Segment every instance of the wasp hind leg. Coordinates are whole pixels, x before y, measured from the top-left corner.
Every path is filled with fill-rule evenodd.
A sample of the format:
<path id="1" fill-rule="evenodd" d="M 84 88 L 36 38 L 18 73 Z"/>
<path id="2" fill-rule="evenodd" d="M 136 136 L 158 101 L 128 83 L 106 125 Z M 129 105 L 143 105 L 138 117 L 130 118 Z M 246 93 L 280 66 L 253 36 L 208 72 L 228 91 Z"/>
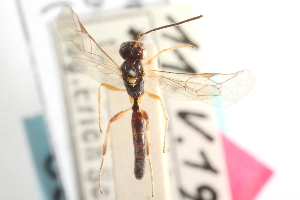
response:
<path id="1" fill-rule="evenodd" d="M 151 179 L 152 191 L 152 197 L 154 197 L 154 184 L 153 171 L 151 159 L 150 150 L 151 150 L 150 148 L 150 144 L 149 127 L 149 118 L 147 112 L 141 109 L 141 110 L 143 117 L 146 121 L 146 157 L 149 163 Z"/>
<path id="2" fill-rule="evenodd" d="M 102 158 L 99 172 L 98 181 L 99 185 L 99 189 L 102 194 L 104 194 L 104 193 L 101 187 L 101 176 L 103 168 L 104 161 L 106 154 L 107 147 L 109 135 L 110 133 L 110 125 L 114 122 L 121 118 L 123 116 L 129 111 L 132 109 L 130 108 L 116 114 L 115 116 L 111 118 L 108 124 L 104 141 L 103 145 L 102 154 Z"/>

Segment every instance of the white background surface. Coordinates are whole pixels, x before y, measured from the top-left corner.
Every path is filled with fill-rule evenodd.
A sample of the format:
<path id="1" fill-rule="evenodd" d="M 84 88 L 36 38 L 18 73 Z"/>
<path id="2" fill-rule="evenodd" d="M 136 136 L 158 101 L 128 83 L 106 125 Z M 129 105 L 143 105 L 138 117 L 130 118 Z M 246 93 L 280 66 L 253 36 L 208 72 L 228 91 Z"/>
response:
<path id="1" fill-rule="evenodd" d="M 299 146 L 300 137 L 298 125 L 298 117 L 300 97 L 297 93 L 298 89 L 298 68 L 300 64 L 300 51 L 299 6 L 297 1 L 198 1 L 189 1 L 194 3 L 196 12 L 204 15 L 199 24 L 199 37 L 201 41 L 203 50 L 204 67 L 212 72 L 234 72 L 247 68 L 255 73 L 257 82 L 252 92 L 244 99 L 234 106 L 222 110 L 225 121 L 224 126 L 227 135 L 238 144 L 274 170 L 274 175 L 266 185 L 256 199 L 261 200 L 298 200 L 300 196 L 299 184 L 300 176 Z M 22 132 L 20 117 L 41 112 L 41 107 L 36 96 L 32 74 L 26 74 L 26 69 L 30 69 L 30 61 L 16 5 L 14 1 L 6 1 L 1 3 L 0 10 L 1 15 L 0 22 L 0 90 L 1 94 L 0 127 L 0 148 L 1 177 L 0 186 L 1 199 L 39 199 L 34 181 L 35 177 L 30 175 L 30 158 L 26 141 Z M 188 3 L 185 1 L 172 1 L 176 3 Z M 8 156 L 12 154 L 16 157 Z M 14 193 L 9 192 L 14 189 Z"/>
<path id="2" fill-rule="evenodd" d="M 299 86 L 298 78 L 300 63 L 299 57 L 300 53 L 300 30 L 298 25 L 300 20 L 299 5 L 297 1 L 212 1 L 205 3 L 201 0 L 196 7 L 204 17 L 199 29 L 203 50 L 204 66 L 218 72 L 232 72 L 247 68 L 254 72 L 258 81 L 253 90 L 246 98 L 229 108 L 223 109 L 226 131 L 230 138 L 257 158 L 274 170 L 274 175 L 258 196 L 258 200 L 280 200 L 284 199 L 293 200 L 300 199 L 299 181 L 300 177 L 300 163 L 299 159 L 300 147 L 299 143 L 300 135 L 298 126 L 299 122 L 300 96 L 297 91 Z"/>
<path id="3" fill-rule="evenodd" d="M 36 200 L 40 199 L 38 191 L 38 185 L 34 170 L 27 138 L 22 121 L 24 117 L 29 117 L 41 114 L 42 108 L 38 96 L 35 79 L 32 69 L 23 31 L 16 6 L 14 1 L 7 1 L 5 4 L 1 3 L 0 10 L 2 17 L 0 17 L 0 107 L 0 199 L 6 200 L 11 199 L 22 200 L 20 199 Z"/>

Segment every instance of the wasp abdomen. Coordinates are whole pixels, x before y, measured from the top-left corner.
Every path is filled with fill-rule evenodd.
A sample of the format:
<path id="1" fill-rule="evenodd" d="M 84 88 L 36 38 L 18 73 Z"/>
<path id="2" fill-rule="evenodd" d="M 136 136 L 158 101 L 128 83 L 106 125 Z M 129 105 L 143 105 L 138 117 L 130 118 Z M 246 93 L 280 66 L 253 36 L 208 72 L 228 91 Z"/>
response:
<path id="1" fill-rule="evenodd" d="M 146 125 L 145 120 L 142 115 L 140 111 L 138 110 L 133 109 L 132 118 L 132 123 L 133 139 L 135 158 L 135 163 L 134 172 L 136 179 L 142 179 L 144 175 L 145 168 L 146 148 L 146 144 L 145 129 Z"/>
<path id="2" fill-rule="evenodd" d="M 145 139 L 145 135 L 144 133 L 142 134 L 133 134 L 134 149 L 135 155 L 134 172 L 136 179 L 142 179 L 144 175 L 145 170 L 145 166 L 146 148 Z"/>

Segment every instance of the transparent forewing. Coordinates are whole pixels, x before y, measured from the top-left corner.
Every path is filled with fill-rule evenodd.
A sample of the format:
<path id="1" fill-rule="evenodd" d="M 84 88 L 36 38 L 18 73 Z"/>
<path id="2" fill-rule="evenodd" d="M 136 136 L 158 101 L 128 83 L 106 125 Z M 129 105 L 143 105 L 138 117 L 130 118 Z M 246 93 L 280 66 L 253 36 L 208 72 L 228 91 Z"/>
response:
<path id="1" fill-rule="evenodd" d="M 211 73 L 209 74 L 195 74 L 175 73 L 162 71 L 150 70 L 145 70 L 145 76 L 146 84 L 153 84 L 161 88 L 166 95 L 171 98 L 181 100 L 199 100 L 205 103 L 218 107 L 227 107 L 232 105 L 244 97 L 250 92 L 253 87 L 255 83 L 255 76 L 251 71 L 247 70 L 243 70 L 236 73 L 228 74 Z M 145 87 L 147 88 L 151 88 L 151 85 Z"/>
<path id="2" fill-rule="evenodd" d="M 78 16 L 74 12 L 70 6 L 64 6 L 60 12 L 58 18 L 57 24 L 60 32 L 63 38 L 64 42 L 71 51 L 75 54 L 73 58 L 73 67 L 79 72 L 89 76 L 99 82 L 114 85 L 116 84 L 116 79 L 121 79 L 122 77 L 121 71 L 119 66 L 100 48 L 94 40 L 88 33 L 80 22 Z"/>

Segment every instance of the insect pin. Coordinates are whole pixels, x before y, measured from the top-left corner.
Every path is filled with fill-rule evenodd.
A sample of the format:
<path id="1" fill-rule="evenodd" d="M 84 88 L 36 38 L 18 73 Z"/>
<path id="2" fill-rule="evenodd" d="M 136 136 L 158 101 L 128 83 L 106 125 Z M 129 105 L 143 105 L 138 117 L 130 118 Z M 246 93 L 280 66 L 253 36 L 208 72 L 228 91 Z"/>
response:
<path id="1" fill-rule="evenodd" d="M 165 49 L 161 51 L 148 61 L 144 62 L 145 54 L 145 45 L 140 40 L 148 33 L 173 26 L 176 26 L 202 17 L 202 15 L 176 23 L 156 28 L 139 35 L 135 41 L 131 41 L 123 42 L 120 47 L 119 53 L 124 60 L 123 64 L 120 66 L 108 56 L 89 34 L 79 20 L 77 15 L 70 6 L 64 6 L 61 10 L 58 17 L 58 27 L 65 43 L 69 49 L 72 49 L 75 54 L 72 60 L 73 66 L 77 71 L 88 76 L 101 83 L 98 92 L 98 111 L 100 132 L 102 132 L 100 121 L 100 108 L 101 86 L 113 91 L 127 92 L 132 107 L 118 113 L 113 116 L 110 120 L 107 127 L 103 147 L 102 158 L 99 173 L 99 188 L 101 193 L 104 193 L 101 187 L 101 176 L 106 153 L 111 124 L 132 110 L 132 118 L 131 122 L 132 128 L 135 158 L 134 165 L 134 172 L 136 179 L 142 179 L 145 172 L 145 161 L 148 160 L 150 168 L 152 191 L 152 196 L 154 196 L 154 185 L 153 172 L 150 153 L 149 130 L 149 117 L 145 110 L 140 109 L 144 93 L 151 98 L 160 101 L 166 122 L 165 127 L 163 151 L 165 153 L 166 140 L 166 136 L 168 125 L 168 115 L 160 96 L 149 91 L 152 85 L 161 89 L 165 95 L 171 98 L 179 100 L 198 100 L 213 106 L 220 107 L 224 107 L 231 106 L 244 97 L 250 92 L 255 83 L 255 78 L 252 72 L 246 69 L 235 73 L 229 74 L 211 73 L 197 74 L 175 73 L 171 72 L 147 69 L 144 65 L 150 65 L 158 56 L 167 51 L 178 48 L 187 47 L 196 48 L 191 45 L 186 45 Z M 122 81 L 125 88 L 118 88 L 117 81 Z"/>

